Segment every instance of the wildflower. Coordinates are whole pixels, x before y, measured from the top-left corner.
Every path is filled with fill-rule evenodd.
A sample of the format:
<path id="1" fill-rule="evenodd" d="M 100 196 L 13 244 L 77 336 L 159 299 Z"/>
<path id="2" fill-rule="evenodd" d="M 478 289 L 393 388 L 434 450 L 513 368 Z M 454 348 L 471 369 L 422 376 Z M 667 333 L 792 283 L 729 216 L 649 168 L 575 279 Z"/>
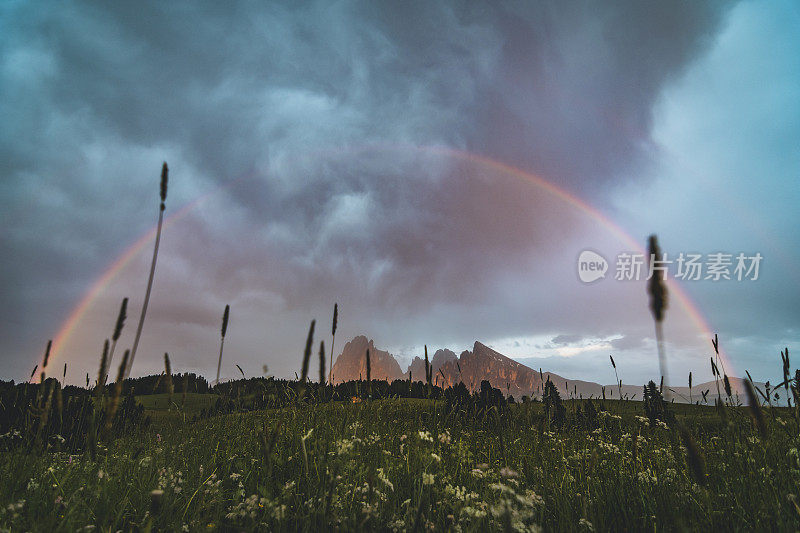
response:
<path id="1" fill-rule="evenodd" d="M 584 518 L 581 518 L 578 524 L 580 529 L 587 531 L 592 532 L 594 531 L 594 527 L 591 522 Z"/>
<path id="2" fill-rule="evenodd" d="M 485 477 L 485 472 L 479 468 L 475 468 L 471 470 L 471 472 L 472 476 L 478 479 Z"/>
<path id="3" fill-rule="evenodd" d="M 423 472 L 422 477 L 423 485 L 427 485 L 425 486 L 432 485 L 434 482 L 434 475 L 432 474 L 427 473 Z"/>
<path id="4" fill-rule="evenodd" d="M 385 484 L 389 489 L 393 491 L 394 487 L 386 475 L 383 468 L 378 468 L 377 471 L 378 476 L 379 480 Z"/>
<path id="5" fill-rule="evenodd" d="M 441 462 L 441 460 L 442 460 L 440 456 L 434 453 L 430 453 L 431 457 L 437 462 Z"/>
<path id="6" fill-rule="evenodd" d="M 503 467 L 500 471 L 501 476 L 508 478 L 514 478 L 518 477 L 518 473 L 512 469 L 508 467 Z"/>

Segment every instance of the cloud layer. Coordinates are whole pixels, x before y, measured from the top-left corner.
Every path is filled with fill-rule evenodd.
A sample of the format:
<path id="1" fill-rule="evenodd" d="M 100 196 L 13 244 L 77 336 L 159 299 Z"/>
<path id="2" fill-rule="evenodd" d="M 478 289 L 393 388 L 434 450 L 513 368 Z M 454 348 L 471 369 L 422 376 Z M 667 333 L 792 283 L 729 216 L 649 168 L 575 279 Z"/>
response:
<path id="1" fill-rule="evenodd" d="M 598 12 L 581 3 L 384 3 L 358 2 L 194 4 L 173 2 L 104 6 L 77 3 L 42 6 L 16 2 L 0 8 L 2 113 L 7 119 L 0 128 L 0 203 L 4 229 L 0 267 L 6 304 L 0 312 L 0 337 L 11 377 L 19 378 L 93 281 L 154 222 L 159 164 L 167 159 L 172 170 L 169 213 L 218 187 L 222 189 L 166 231 L 143 351 L 177 351 L 187 367 L 207 371 L 205 349 L 213 344 L 223 306 L 232 303 L 231 352 L 255 369 L 266 361 L 278 374 L 290 375 L 310 317 L 325 322 L 335 300 L 343 308 L 343 335 L 366 332 L 395 347 L 496 338 L 543 334 L 561 335 L 559 342 L 618 334 L 616 349 L 637 349 L 649 334 L 647 316 L 628 303 L 605 305 L 606 313 L 587 313 L 586 303 L 627 297 L 641 304 L 640 287 L 606 288 L 586 294 L 570 271 L 580 246 L 621 246 L 590 218 L 521 179 L 447 150 L 474 152 L 539 175 L 601 207 L 613 205 L 609 195 L 652 164 L 654 107 L 665 90 L 714 44 L 729 6 L 713 3 L 615 3 Z M 140 256 L 112 282 L 82 323 L 64 356 L 90 367 L 122 295 L 137 309 L 148 259 Z M 676 342 L 697 332 L 687 324 L 677 325 Z"/>

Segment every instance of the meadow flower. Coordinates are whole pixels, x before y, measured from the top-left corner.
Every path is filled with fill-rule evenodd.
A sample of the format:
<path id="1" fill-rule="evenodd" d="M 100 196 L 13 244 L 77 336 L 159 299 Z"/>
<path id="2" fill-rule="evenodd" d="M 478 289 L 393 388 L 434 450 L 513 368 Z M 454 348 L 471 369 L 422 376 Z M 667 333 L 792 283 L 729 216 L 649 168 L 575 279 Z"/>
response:
<path id="1" fill-rule="evenodd" d="M 378 468 L 377 471 L 378 476 L 379 480 L 385 484 L 389 489 L 393 491 L 394 487 L 386 475 L 383 468 Z"/>
<path id="2" fill-rule="evenodd" d="M 485 472 L 479 468 L 475 468 L 471 470 L 471 472 L 472 476 L 476 478 L 480 479 L 485 477 Z"/>
<path id="3" fill-rule="evenodd" d="M 469 506 L 467 506 L 462 509 L 462 513 L 468 517 L 474 519 L 479 519 L 484 518 L 487 514 L 485 510 L 481 510 L 481 509 Z"/>
<path id="4" fill-rule="evenodd" d="M 646 469 L 637 473 L 637 477 L 640 483 L 649 485 L 654 484 L 658 481 L 656 476 L 650 469 Z"/>
<path id="5" fill-rule="evenodd" d="M 433 474 L 428 474 L 430 473 L 423 472 L 422 475 L 422 479 L 423 485 L 427 486 L 433 484 L 435 479 Z"/>
<path id="6" fill-rule="evenodd" d="M 512 469 L 506 466 L 506 467 L 501 468 L 500 473 L 502 477 L 510 478 L 514 478 L 518 477 L 518 473 Z"/>

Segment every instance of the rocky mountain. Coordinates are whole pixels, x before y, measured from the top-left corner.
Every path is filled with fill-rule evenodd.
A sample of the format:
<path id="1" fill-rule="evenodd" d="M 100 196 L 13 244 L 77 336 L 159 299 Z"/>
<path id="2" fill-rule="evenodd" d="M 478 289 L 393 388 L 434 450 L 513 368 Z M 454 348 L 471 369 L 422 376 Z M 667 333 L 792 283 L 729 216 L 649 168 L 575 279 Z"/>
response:
<path id="1" fill-rule="evenodd" d="M 393 356 L 386 351 L 375 348 L 373 340 L 368 339 L 364 336 L 357 336 L 347 343 L 333 365 L 333 377 L 334 383 L 362 379 L 366 379 L 366 350 L 370 350 L 371 375 L 372 379 L 392 381 L 396 379 L 404 378 L 403 371 Z"/>
<path id="2" fill-rule="evenodd" d="M 436 351 L 431 360 L 434 384 L 445 387 L 455 385 L 462 381 L 472 391 L 480 390 L 481 380 L 488 380 L 492 386 L 519 400 L 523 396 L 540 397 L 543 390 L 543 381 L 552 380 L 563 398 L 601 398 L 604 390 L 607 398 L 616 399 L 621 396 L 640 401 L 642 397 L 642 385 L 623 384 L 621 390 L 615 385 L 602 385 L 598 383 L 569 379 L 553 373 L 531 368 L 500 353 L 477 341 L 471 351 L 464 351 L 458 357 L 450 350 L 441 349 Z M 415 357 L 405 374 L 391 353 L 375 348 L 373 341 L 359 335 L 348 342 L 334 364 L 333 370 L 335 383 L 366 378 L 365 350 L 370 349 L 371 359 L 371 374 L 374 379 L 408 379 L 409 371 L 414 381 L 425 381 L 424 358 Z M 717 394 L 717 384 L 713 381 L 694 385 L 691 390 L 686 386 L 672 386 L 664 395 L 679 403 L 697 402 L 704 403 L 702 393 L 707 391 L 707 403 L 713 405 Z M 730 378 L 733 400 L 747 404 L 742 378 Z M 774 405 L 785 405 L 785 398 L 779 398 Z M 720 389 L 723 398 L 727 398 L 721 380 Z M 755 382 L 760 391 L 765 391 L 763 383 Z M 785 397 L 785 390 L 779 389 L 778 393 Z"/>
<path id="3" fill-rule="evenodd" d="M 433 368 L 433 374 L 437 374 L 440 369 L 447 363 L 458 360 L 456 355 L 453 351 L 446 349 L 439 349 L 434 354 L 430 362 Z M 406 379 L 410 372 L 413 380 L 425 381 L 425 367 L 424 358 L 416 356 L 406 372 Z"/>
<path id="4" fill-rule="evenodd" d="M 541 389 L 542 379 L 538 372 L 519 363 L 499 353 L 476 341 L 472 351 L 463 351 L 457 361 L 450 361 L 441 367 L 440 382 L 443 374 L 446 386 L 454 385 L 462 380 L 469 390 L 479 390 L 481 381 L 488 380 L 492 386 L 501 390 L 505 396 L 510 394 L 520 399 L 523 395 L 530 395 Z"/>

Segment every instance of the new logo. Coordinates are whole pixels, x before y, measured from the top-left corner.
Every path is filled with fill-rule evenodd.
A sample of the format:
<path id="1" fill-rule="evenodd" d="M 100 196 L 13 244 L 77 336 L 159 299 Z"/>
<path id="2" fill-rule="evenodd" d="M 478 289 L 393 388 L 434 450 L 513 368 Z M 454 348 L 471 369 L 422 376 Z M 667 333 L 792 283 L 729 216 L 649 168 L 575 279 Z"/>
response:
<path id="1" fill-rule="evenodd" d="M 593 251 L 589 250 L 583 250 L 578 257 L 578 275 L 581 281 L 585 283 L 590 283 L 604 277 L 608 269 L 608 263 L 604 257 Z"/>

